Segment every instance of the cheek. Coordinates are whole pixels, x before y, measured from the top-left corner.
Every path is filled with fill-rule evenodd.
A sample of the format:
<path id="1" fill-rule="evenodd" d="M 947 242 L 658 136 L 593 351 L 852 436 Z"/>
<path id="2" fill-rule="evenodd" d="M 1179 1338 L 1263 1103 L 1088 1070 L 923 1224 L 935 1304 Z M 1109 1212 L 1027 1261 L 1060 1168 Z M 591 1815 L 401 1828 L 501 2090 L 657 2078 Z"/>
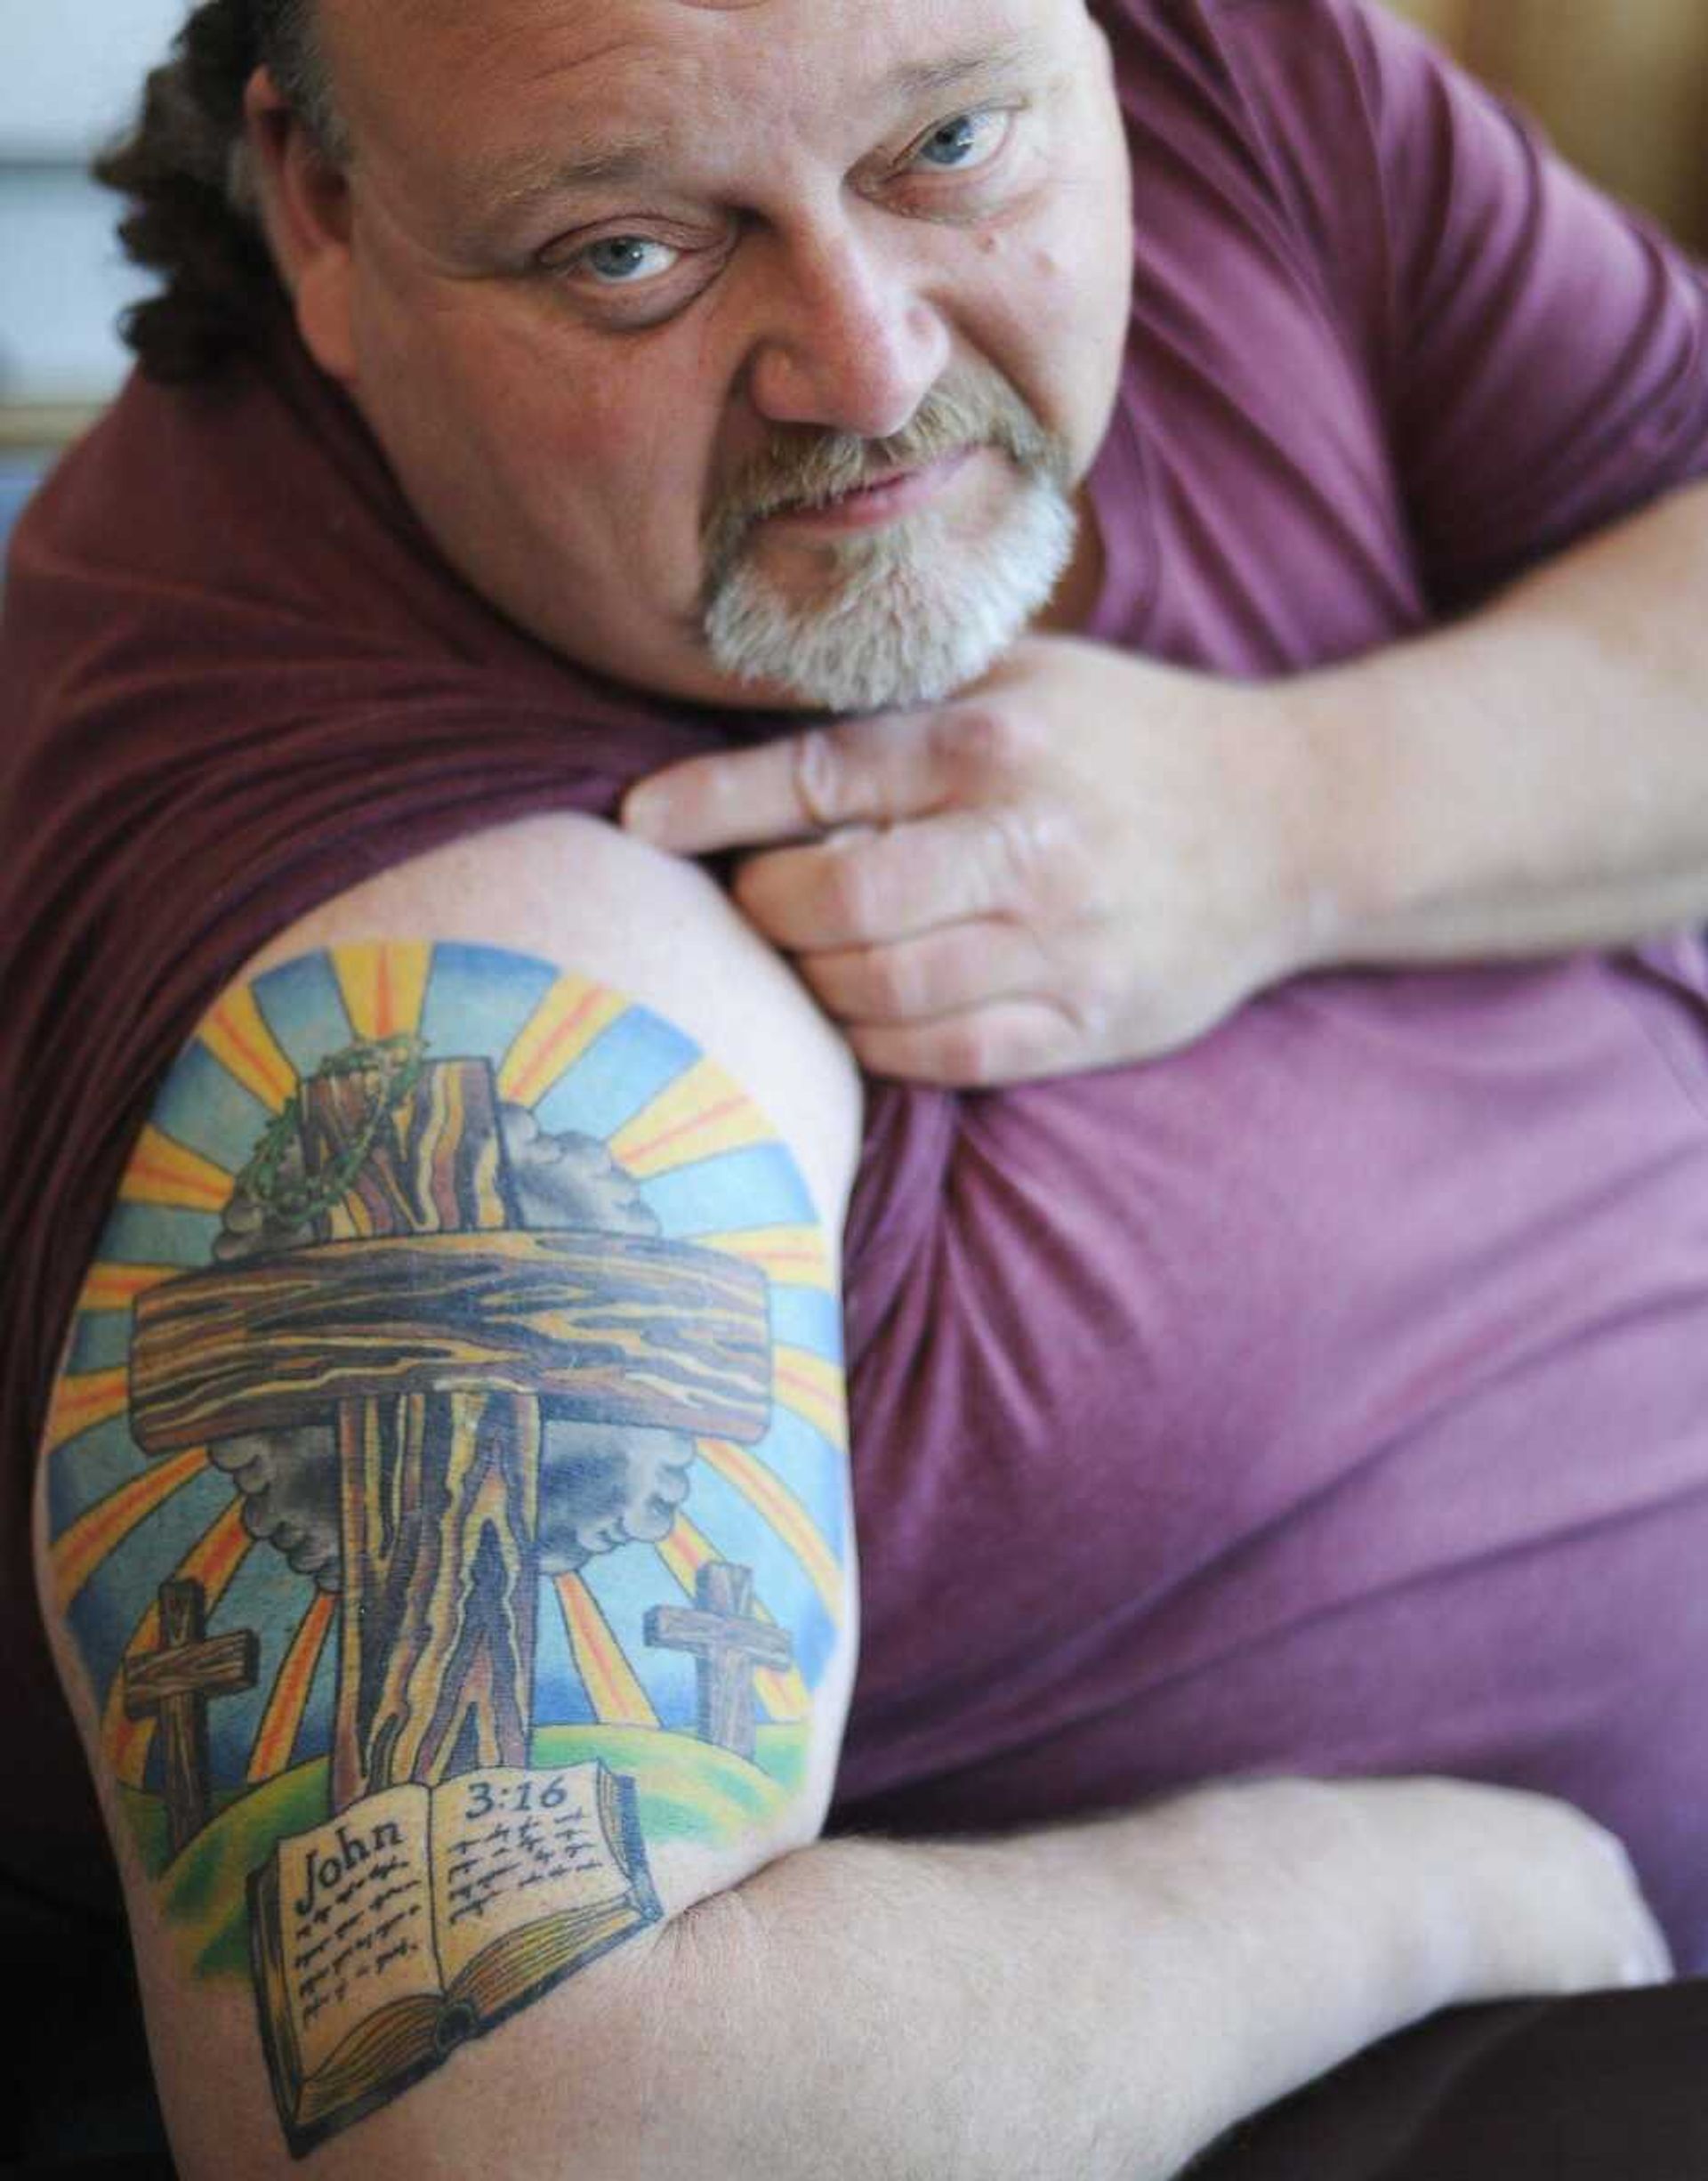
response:
<path id="1" fill-rule="evenodd" d="M 1086 236 L 1042 252 L 1034 273 L 1041 297 L 1046 298 L 1040 313 L 1062 328 L 1074 328 L 1075 339 L 1063 341 L 1065 358 L 1076 372 L 1100 377 L 1117 368 L 1127 335 L 1132 303 L 1132 238 L 1123 225 L 1111 220 Z"/>
<path id="2" fill-rule="evenodd" d="M 1053 214 L 1035 234 L 1026 276 L 1035 283 L 1039 302 L 1066 313 L 1061 322 L 1106 331 L 1112 319 L 1124 321 L 1132 274 L 1132 243 L 1130 182 L 1124 164 L 1106 160 L 1091 163 L 1066 181 Z"/>
<path id="3" fill-rule="evenodd" d="M 474 367 L 484 430 L 514 490 L 580 528 L 597 527 L 650 553 L 696 524 L 705 473 L 705 430 L 693 391 L 635 351 L 587 351 L 579 344 L 530 327 L 492 340 Z"/>
<path id="4" fill-rule="evenodd" d="M 1049 428 L 1065 432 L 1078 456 L 1088 462 L 1103 431 L 1125 335 L 1129 257 L 1105 231 L 1094 240 L 1083 239 L 1075 227 L 1053 221 L 1049 229 L 980 238 L 980 306 L 970 331 L 988 359 L 1007 375 Z"/>
<path id="5" fill-rule="evenodd" d="M 1108 216 L 1070 223 L 1038 241 L 1026 270 L 1035 323 L 1050 328 L 1051 365 L 1065 399 L 1072 404 L 1081 453 L 1089 460 L 1108 425 L 1125 348 L 1131 313 L 1132 245 L 1125 218 Z"/>
<path id="6" fill-rule="evenodd" d="M 400 345 L 375 344 L 391 369 L 386 403 L 418 456 L 462 485 L 464 501 L 482 504 L 484 530 L 566 547 L 578 543 L 600 563 L 662 566 L 681 555 L 683 533 L 695 539 L 705 457 L 696 453 L 691 400 L 678 386 L 660 386 L 657 375 L 585 354 L 546 327 L 506 315 L 487 296 L 471 290 L 468 301 L 420 313 Z"/>

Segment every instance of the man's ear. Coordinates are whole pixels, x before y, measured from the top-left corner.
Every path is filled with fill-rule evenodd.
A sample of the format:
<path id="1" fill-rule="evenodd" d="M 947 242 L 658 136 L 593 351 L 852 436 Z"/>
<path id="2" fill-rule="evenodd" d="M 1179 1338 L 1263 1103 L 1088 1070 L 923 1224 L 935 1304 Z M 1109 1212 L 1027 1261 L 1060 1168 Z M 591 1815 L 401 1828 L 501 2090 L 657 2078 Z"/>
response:
<path id="1" fill-rule="evenodd" d="M 302 340 L 324 371 L 348 385 L 357 378 L 352 317 L 350 193 L 345 173 L 326 157 L 262 67 L 250 77 L 244 101 L 246 136 L 263 229 L 283 282 L 290 295 Z"/>

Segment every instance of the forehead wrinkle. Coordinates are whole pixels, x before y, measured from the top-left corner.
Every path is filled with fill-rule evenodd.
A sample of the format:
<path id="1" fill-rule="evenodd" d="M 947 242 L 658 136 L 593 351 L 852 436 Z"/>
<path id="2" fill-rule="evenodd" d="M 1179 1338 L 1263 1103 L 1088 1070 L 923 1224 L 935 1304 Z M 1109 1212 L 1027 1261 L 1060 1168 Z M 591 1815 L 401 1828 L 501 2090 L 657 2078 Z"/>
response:
<path id="1" fill-rule="evenodd" d="M 670 151 L 676 131 L 662 124 L 639 127 L 603 141 L 593 141 L 582 152 L 524 154 L 495 160 L 475 168 L 471 179 L 487 202 L 505 212 L 522 207 L 541 198 L 645 178 Z M 1035 72 L 1043 58 L 1039 41 L 1023 34 L 1003 40 L 998 46 L 896 66 L 874 90 L 874 103 L 904 104 L 933 95 L 947 96 L 972 84 L 995 91 Z M 581 76 L 601 61 L 636 51 L 635 41 L 624 40 L 602 49 L 598 54 L 555 62 L 531 79 L 536 85 L 560 75 Z M 767 0 L 675 0 L 697 11 L 737 12 L 765 4 Z M 711 100 L 696 114 L 693 101 L 676 93 L 672 98 L 679 117 L 685 112 L 697 121 L 714 106 Z M 621 99 L 614 85 L 592 103 L 605 112 Z"/>
<path id="2" fill-rule="evenodd" d="M 552 155 L 506 160 L 475 169 L 471 179 L 482 199 L 500 210 L 511 210 L 547 196 L 635 180 L 656 169 L 669 144 L 668 133 L 660 130 L 601 147 L 591 147 L 582 154 Z"/>

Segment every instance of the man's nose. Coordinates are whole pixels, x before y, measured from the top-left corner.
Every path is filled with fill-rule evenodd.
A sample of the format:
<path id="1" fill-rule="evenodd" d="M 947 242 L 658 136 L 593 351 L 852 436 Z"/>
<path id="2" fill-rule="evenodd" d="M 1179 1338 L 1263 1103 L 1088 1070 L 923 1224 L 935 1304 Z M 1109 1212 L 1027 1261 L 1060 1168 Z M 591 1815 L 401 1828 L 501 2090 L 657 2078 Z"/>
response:
<path id="1" fill-rule="evenodd" d="M 890 259 L 849 229 L 833 237 L 819 234 L 787 247 L 778 239 L 777 266 L 750 366 L 750 393 L 755 408 L 769 423 L 819 426 L 870 439 L 890 438 L 902 431 L 949 364 L 951 337 L 937 306 L 919 293 L 903 252 Z"/>

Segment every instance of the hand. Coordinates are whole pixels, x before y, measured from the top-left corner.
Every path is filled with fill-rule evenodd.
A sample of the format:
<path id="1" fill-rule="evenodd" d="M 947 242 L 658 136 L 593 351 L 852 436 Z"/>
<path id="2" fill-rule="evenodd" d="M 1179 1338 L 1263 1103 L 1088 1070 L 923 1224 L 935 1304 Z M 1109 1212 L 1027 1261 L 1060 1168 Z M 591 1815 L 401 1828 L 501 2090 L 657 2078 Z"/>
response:
<path id="1" fill-rule="evenodd" d="M 1523 1997 L 1559 1996 L 1667 1980 L 1672 1965 L 1619 1842 L 1573 1806 L 1548 1797 L 1441 1777 L 1315 1778 L 1281 1775 L 1210 1781 L 1140 1807 L 1126 1840 L 1143 1912 L 1144 1946 L 1167 1978 L 1186 2057 L 1211 2067 L 1212 2087 L 1198 2108 L 1224 2127 L 1285 2095 L 1360 2050 L 1446 2007 Z"/>
<path id="2" fill-rule="evenodd" d="M 1621 1841 L 1573 1805 L 1548 1796 L 1444 1777 L 1335 1781 L 1333 1791 L 1362 1809 L 1370 1828 L 1367 1838 L 1387 1859 L 1391 1887 L 1403 1890 L 1422 1910 L 1422 1927 L 1413 1934 L 1441 1989 L 1441 2003 L 1465 2003 L 1535 1994 L 1562 1994 L 1668 1981 L 1672 1972 L 1669 1951 Z"/>
<path id="3" fill-rule="evenodd" d="M 1079 640 L 1042 636 L 1022 642 L 979 689 L 932 712 L 882 715 L 814 729 L 752 750 L 690 760 L 642 782 L 624 805 L 624 824 L 664 848 L 688 854 L 764 847 L 739 867 L 735 900 L 761 933 L 787 955 L 872 1073 L 978 1087 L 1159 1056 L 1201 1036 L 1261 989 L 1312 961 L 1311 845 L 1319 802 L 1315 751 L 1277 690 L 1176 670 Z"/>

